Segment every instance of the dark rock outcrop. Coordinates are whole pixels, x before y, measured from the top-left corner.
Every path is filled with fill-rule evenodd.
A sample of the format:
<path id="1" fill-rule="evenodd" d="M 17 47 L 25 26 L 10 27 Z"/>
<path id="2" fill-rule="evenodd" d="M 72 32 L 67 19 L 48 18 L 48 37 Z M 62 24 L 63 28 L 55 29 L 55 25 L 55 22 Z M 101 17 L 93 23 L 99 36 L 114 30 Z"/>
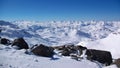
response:
<path id="1" fill-rule="evenodd" d="M 20 49 L 28 49 L 29 48 L 27 43 L 26 42 L 23 38 L 17 38 L 19 39 L 15 39 L 12 44 L 12 46 L 17 46 L 19 50 Z"/>
<path id="2" fill-rule="evenodd" d="M 0 30 L 0 34 L 2 32 L 1 28 Z"/>
<path id="3" fill-rule="evenodd" d="M 75 46 L 73 45 L 69 45 L 65 44 L 67 45 L 53 47 L 55 49 L 59 51 L 60 54 L 61 52 L 61 55 L 66 56 L 70 56 L 70 54 L 76 52 Z"/>
<path id="4" fill-rule="evenodd" d="M 54 53 L 54 49 L 51 47 L 46 46 L 42 44 L 39 45 L 34 47 L 32 47 L 31 52 L 36 55 L 46 57 L 53 57 Z"/>
<path id="5" fill-rule="evenodd" d="M 110 52 L 109 51 L 105 51 L 92 49 L 87 49 L 86 53 L 88 60 L 94 60 L 106 65 L 107 66 L 111 64 L 112 62 L 112 56 Z"/>
<path id="6" fill-rule="evenodd" d="M 120 68 L 120 58 L 119 58 L 115 60 L 113 64 L 116 64 L 117 67 Z"/>
<path id="7" fill-rule="evenodd" d="M 0 37 L 0 44 L 2 44 L 6 45 L 10 44 L 10 40 L 9 39 L 3 38 Z"/>

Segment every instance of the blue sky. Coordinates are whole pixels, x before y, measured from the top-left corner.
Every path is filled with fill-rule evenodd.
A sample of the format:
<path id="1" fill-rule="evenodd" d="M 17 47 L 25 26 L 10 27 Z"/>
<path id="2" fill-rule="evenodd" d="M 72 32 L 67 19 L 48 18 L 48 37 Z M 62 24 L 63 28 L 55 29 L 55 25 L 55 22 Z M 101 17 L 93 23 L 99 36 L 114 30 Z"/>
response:
<path id="1" fill-rule="evenodd" d="M 3 20 L 11 21 L 18 20 L 28 20 L 43 21 L 60 20 L 120 20 L 120 0 L 0 0 L 0 19 Z"/>

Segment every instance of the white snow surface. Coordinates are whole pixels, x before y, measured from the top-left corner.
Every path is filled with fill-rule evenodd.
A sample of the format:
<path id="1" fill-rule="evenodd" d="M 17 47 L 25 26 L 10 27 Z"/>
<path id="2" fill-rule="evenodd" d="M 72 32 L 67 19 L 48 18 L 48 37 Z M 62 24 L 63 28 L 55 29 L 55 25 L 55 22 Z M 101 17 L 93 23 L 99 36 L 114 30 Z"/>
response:
<path id="1" fill-rule="evenodd" d="M 96 49 L 110 51 L 112 53 L 112 57 L 115 59 L 120 58 L 120 50 L 119 52 L 120 48 L 120 28 L 119 30 L 108 35 L 108 37 L 103 39 L 98 40 L 91 42 L 86 42 L 87 47 L 91 49 Z"/>
<path id="2" fill-rule="evenodd" d="M 12 49 L 9 47 L 5 47 L 2 45 L 1 44 L 0 51 L 0 68 L 62 68 L 60 67 L 65 68 L 80 68 L 78 67 L 86 68 L 90 68 L 88 67 L 94 68 L 98 68 L 97 64 L 89 61 L 87 60 L 80 61 L 76 61 L 72 59 L 71 59 L 68 57 L 62 57 L 59 59 L 53 60 L 50 58 L 43 57 L 39 57 L 34 55 L 28 55 L 23 52 L 26 50 L 18 50 Z"/>
<path id="3" fill-rule="evenodd" d="M 13 41 L 16 38 L 20 37 L 24 37 L 25 41 L 29 44 L 29 48 L 30 47 L 36 44 L 44 44 L 48 46 L 57 46 L 69 43 L 73 43 L 73 44 L 86 46 L 89 49 L 94 49 L 110 51 L 112 55 L 113 59 L 115 59 L 120 58 L 120 35 L 120 21 L 79 21 L 56 21 L 48 22 L 22 21 L 16 21 L 9 23 L 11 22 L 0 21 L 0 30 L 3 30 L 0 32 L 0 36 L 3 37 L 7 38 Z M 12 46 L 7 46 L 0 44 L 0 68 L 117 68 L 116 65 L 104 66 L 102 67 L 98 64 L 85 59 L 81 60 L 82 61 L 77 61 L 68 57 L 57 57 L 56 59 L 46 58 L 48 57 L 43 57 L 32 55 L 25 54 L 25 50 L 24 49 L 20 50 L 17 50 L 11 47 Z"/>

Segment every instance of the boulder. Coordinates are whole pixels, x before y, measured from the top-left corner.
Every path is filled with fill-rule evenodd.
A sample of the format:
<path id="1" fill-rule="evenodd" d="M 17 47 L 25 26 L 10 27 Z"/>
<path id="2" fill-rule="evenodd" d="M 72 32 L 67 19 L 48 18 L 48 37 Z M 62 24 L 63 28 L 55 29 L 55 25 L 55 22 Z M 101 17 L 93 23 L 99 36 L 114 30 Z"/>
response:
<path id="1" fill-rule="evenodd" d="M 31 52 L 36 55 L 46 57 L 53 57 L 54 53 L 54 49 L 51 47 L 46 46 L 42 44 L 41 44 L 37 46 L 35 44 L 35 47 L 32 47 Z"/>
<path id="2" fill-rule="evenodd" d="M 88 60 L 94 60 L 106 65 L 107 66 L 111 64 L 112 64 L 112 56 L 110 52 L 109 51 L 105 51 L 92 49 L 87 49 L 86 53 Z"/>
<path id="3" fill-rule="evenodd" d="M 15 46 L 19 49 L 29 49 L 28 45 L 24 39 L 22 38 L 17 38 L 19 39 L 15 39 L 12 44 L 12 46 Z"/>
<path id="4" fill-rule="evenodd" d="M 0 44 L 4 44 L 5 45 L 10 44 L 10 40 L 5 38 L 1 38 L 0 36 Z"/>

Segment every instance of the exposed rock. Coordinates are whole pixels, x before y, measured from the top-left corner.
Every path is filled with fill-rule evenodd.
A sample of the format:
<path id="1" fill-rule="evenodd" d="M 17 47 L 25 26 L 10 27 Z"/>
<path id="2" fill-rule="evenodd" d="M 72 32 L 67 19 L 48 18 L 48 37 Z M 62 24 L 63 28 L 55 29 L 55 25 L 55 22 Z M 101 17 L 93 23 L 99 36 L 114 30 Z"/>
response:
<path id="1" fill-rule="evenodd" d="M 23 38 L 17 38 L 19 39 L 15 39 L 12 44 L 12 46 L 17 46 L 19 50 L 20 49 L 28 49 L 29 48 L 27 43 L 26 42 Z"/>
<path id="2" fill-rule="evenodd" d="M 10 44 L 10 40 L 5 38 L 1 38 L 0 36 L 0 44 L 4 44 L 5 45 Z"/>
<path id="3" fill-rule="evenodd" d="M 119 58 L 115 60 L 114 65 L 115 63 L 117 67 L 120 68 L 120 58 Z"/>
<path id="4" fill-rule="evenodd" d="M 34 48 L 30 51 L 34 54 L 40 56 L 49 57 L 53 57 L 54 53 L 54 49 L 51 47 L 46 46 L 42 44 L 39 45 L 35 47 L 32 47 Z"/>
<path id="5" fill-rule="evenodd" d="M 90 60 L 94 60 L 106 65 L 107 66 L 111 64 L 112 64 L 112 56 L 110 52 L 109 51 L 105 51 L 92 49 L 87 49 L 86 54 L 88 59 Z"/>

